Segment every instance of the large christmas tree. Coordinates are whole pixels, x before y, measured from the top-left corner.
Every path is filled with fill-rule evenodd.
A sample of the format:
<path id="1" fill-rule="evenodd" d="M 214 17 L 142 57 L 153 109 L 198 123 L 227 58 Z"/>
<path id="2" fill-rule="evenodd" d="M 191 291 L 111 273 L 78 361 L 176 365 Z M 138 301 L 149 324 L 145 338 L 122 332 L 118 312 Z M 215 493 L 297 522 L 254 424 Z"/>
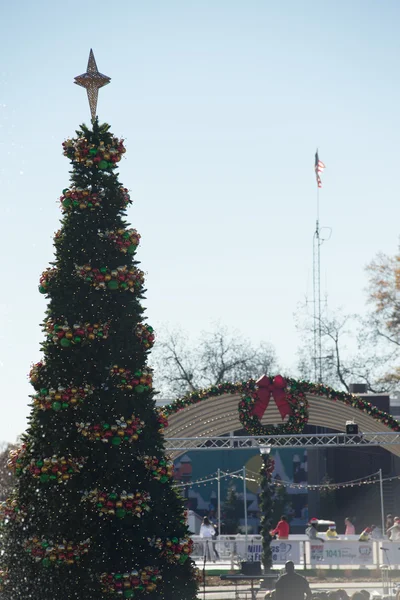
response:
<path id="1" fill-rule="evenodd" d="M 10 462 L 17 476 L 17 484 L 12 496 L 2 506 L 1 542 L 3 570 L 0 577 L 1 597 L 7 600 L 98 600 L 102 598 L 157 598 L 190 600 L 196 597 L 197 581 L 182 501 L 173 487 L 171 463 L 165 455 L 162 430 L 165 423 L 156 411 L 151 370 L 145 365 L 154 337 L 151 327 L 143 322 L 144 277 L 134 256 L 141 236 L 124 221 L 125 209 L 130 202 L 128 191 L 119 183 L 116 168 L 125 150 L 123 141 L 114 137 L 106 124 L 100 125 L 95 117 L 98 89 L 110 80 L 99 73 L 91 52 L 87 73 L 76 78 L 76 82 L 87 88 L 92 114 L 92 129 L 82 125 L 75 138 L 63 142 L 63 153 L 72 163 L 71 185 L 61 195 L 62 226 L 55 236 L 55 262 L 42 275 L 39 290 L 50 298 L 44 324 L 43 361 L 33 366 L 30 376 L 34 391 L 28 429 L 19 450 L 13 454 Z"/>

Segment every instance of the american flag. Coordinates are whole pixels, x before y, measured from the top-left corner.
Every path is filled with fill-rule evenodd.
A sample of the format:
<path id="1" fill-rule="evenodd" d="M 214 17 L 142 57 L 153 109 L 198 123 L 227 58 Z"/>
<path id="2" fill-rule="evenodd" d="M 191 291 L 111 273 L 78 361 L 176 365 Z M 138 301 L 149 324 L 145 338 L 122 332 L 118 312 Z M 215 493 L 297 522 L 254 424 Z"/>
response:
<path id="1" fill-rule="evenodd" d="M 315 155 L 315 171 L 318 188 L 322 188 L 322 182 L 320 176 L 320 175 L 323 171 L 325 169 L 325 165 L 319 158 L 318 153 L 318 149 Z"/>

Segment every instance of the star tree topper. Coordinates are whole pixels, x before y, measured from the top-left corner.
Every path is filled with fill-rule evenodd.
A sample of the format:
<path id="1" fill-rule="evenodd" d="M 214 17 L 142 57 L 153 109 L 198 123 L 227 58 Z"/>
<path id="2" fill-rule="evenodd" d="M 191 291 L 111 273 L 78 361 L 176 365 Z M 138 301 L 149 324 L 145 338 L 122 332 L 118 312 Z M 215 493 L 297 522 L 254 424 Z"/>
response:
<path id="1" fill-rule="evenodd" d="M 87 68 L 87 72 L 74 78 L 74 83 L 83 87 L 86 88 L 92 117 L 92 121 L 94 121 L 96 117 L 98 94 L 98 90 L 110 82 L 111 78 L 103 74 L 98 71 L 96 63 L 92 49 L 90 51 Z"/>

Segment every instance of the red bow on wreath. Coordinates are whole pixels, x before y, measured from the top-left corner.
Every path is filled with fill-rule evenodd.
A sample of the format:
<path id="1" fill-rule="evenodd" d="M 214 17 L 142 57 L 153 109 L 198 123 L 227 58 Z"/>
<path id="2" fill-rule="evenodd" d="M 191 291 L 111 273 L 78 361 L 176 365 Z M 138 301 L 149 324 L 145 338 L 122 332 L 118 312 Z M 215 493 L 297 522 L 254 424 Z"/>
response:
<path id="1" fill-rule="evenodd" d="M 269 404 L 270 398 L 272 396 L 280 413 L 283 421 L 287 415 L 291 415 L 291 408 L 287 399 L 285 391 L 286 383 L 282 376 L 278 375 L 272 380 L 265 375 L 257 381 L 258 388 L 256 398 L 257 398 L 252 413 L 261 420 L 262 417 Z"/>

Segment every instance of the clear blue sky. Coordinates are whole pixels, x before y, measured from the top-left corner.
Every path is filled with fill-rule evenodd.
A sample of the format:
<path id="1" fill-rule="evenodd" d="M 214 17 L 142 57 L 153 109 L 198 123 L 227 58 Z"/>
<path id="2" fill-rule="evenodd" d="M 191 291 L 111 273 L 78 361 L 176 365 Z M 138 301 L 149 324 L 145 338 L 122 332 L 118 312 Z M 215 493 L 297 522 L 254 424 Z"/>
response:
<path id="1" fill-rule="evenodd" d="M 94 49 L 99 70 L 113 78 L 111 84 L 99 92 L 98 117 L 110 123 L 115 134 L 125 137 L 128 151 L 120 169 L 120 180 L 128 187 L 135 202 L 128 215 L 143 237 L 139 257 L 147 275 L 148 319 L 154 324 L 180 325 L 194 336 L 218 319 L 255 341 L 268 340 L 276 347 L 282 367 L 293 367 L 299 341 L 292 318 L 298 302 L 311 292 L 312 244 L 316 195 L 313 162 L 316 145 L 327 166 L 321 198 L 321 223 L 333 228 L 332 238 L 323 249 L 323 282 L 328 291 L 330 305 L 361 313 L 365 310 L 365 264 L 380 250 L 393 254 L 397 250 L 399 214 L 398 146 L 400 93 L 398 69 L 400 4 L 395 0 L 339 0 L 332 2 L 249 0 L 133 0 L 85 2 L 73 0 L 59 2 L 22 0 L 2 4 L 0 26 L 0 113 L 1 275 L 0 380 L 1 402 L 0 440 L 12 440 L 25 428 L 29 387 L 26 376 L 31 363 L 39 360 L 45 300 L 37 291 L 38 277 L 52 259 L 52 236 L 61 214 L 56 200 L 69 181 L 69 162 L 62 156 L 61 143 L 90 115 L 85 91 L 72 83 L 74 76 L 85 71 L 90 47 Z"/>

